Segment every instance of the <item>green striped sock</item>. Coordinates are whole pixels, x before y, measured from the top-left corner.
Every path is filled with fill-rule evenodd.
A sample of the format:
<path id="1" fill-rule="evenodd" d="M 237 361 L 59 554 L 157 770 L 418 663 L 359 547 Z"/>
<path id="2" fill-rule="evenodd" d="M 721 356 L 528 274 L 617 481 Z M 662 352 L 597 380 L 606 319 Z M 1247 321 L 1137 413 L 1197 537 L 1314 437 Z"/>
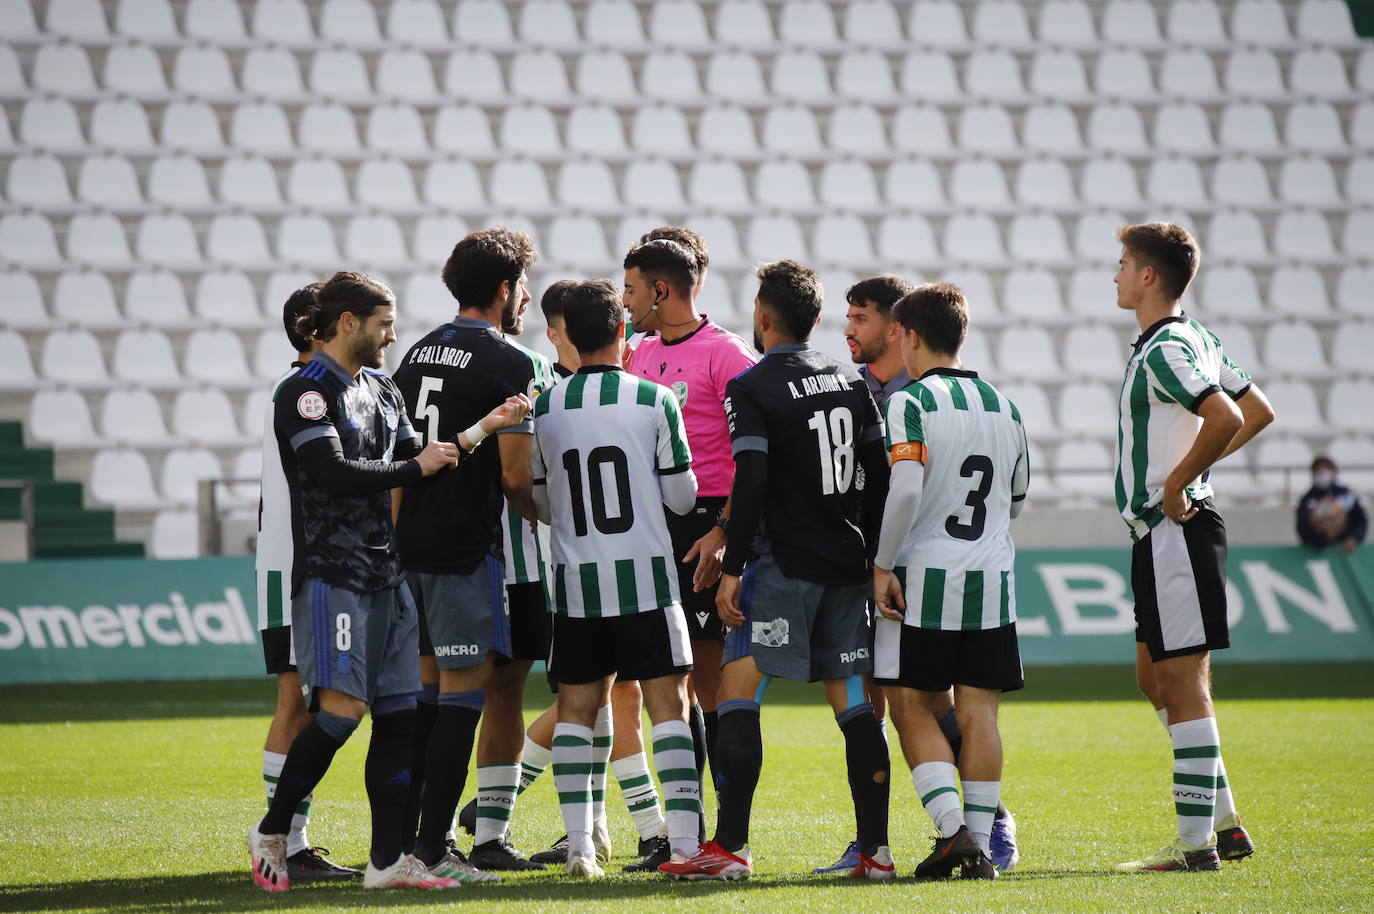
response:
<path id="1" fill-rule="evenodd" d="M 665 835 L 666 825 L 659 802 L 657 788 L 648 767 L 648 761 L 645 753 L 641 752 L 612 762 L 611 767 L 619 784 L 623 800 L 641 839 L 646 839 Z"/>
<path id="2" fill-rule="evenodd" d="M 591 841 L 592 817 L 591 779 L 593 751 L 593 729 L 581 725 L 560 722 L 555 726 L 552 753 L 552 767 L 561 810 L 569 838 L 569 855 L 595 856 Z"/>
<path id="3" fill-rule="evenodd" d="M 288 857 L 310 847 L 306 833 L 313 792 L 302 799 L 293 813 L 287 841 Z M 287 755 L 264 750 L 262 769 L 268 806 L 275 795 L 276 785 Z"/>
<path id="4" fill-rule="evenodd" d="M 1172 724 L 1169 728 L 1174 754 L 1172 789 L 1180 839 L 1191 846 L 1200 847 L 1212 841 L 1214 812 L 1221 755 L 1215 718 L 1209 717 Z"/>
<path id="5" fill-rule="evenodd" d="M 506 834 L 514 809 L 521 769 L 519 763 L 499 763 L 477 766 L 476 828 L 474 839 L 475 846 L 499 839 Z"/>
<path id="6" fill-rule="evenodd" d="M 913 784 L 922 803 L 943 838 L 952 837 L 965 823 L 958 792 L 955 786 L 956 770 L 953 763 L 937 761 L 918 764 L 912 770 Z"/>
<path id="7" fill-rule="evenodd" d="M 552 755 L 551 749 L 542 746 L 535 742 L 526 735 L 522 754 L 520 778 L 517 795 L 521 794 L 530 787 L 537 778 L 543 773 L 550 763 Z"/>
<path id="8" fill-rule="evenodd" d="M 961 785 L 963 793 L 963 811 L 968 828 L 982 851 L 990 856 L 990 837 L 993 823 L 1000 798 L 1000 781 L 976 781 L 962 780 Z"/>
<path id="9" fill-rule="evenodd" d="M 598 710 L 593 731 L 593 746 L 591 779 L 592 813 L 594 821 L 603 820 L 605 816 L 605 792 L 608 766 L 613 744 L 613 721 L 611 704 L 607 704 Z"/>
<path id="10" fill-rule="evenodd" d="M 663 789 L 666 824 L 670 841 L 675 850 L 697 844 L 701 814 L 700 785 L 691 731 L 686 721 L 672 720 L 653 725 L 651 736 L 655 765 Z"/>

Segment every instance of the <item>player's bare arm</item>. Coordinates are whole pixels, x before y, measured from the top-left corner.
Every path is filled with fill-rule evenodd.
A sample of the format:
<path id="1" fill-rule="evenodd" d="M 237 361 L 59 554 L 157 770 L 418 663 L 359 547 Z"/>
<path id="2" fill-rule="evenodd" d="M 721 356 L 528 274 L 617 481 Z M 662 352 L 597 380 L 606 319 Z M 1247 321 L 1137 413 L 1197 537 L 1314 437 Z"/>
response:
<path id="1" fill-rule="evenodd" d="M 1241 429 L 1244 423 L 1241 411 L 1229 397 L 1213 395 L 1207 397 L 1198 405 L 1197 413 L 1202 420 L 1202 425 L 1192 446 L 1166 479 L 1161 507 L 1166 516 L 1181 524 L 1191 518 L 1197 510 L 1184 492 L 1184 486 L 1207 470 L 1224 454 L 1229 443 Z"/>
<path id="2" fill-rule="evenodd" d="M 1251 440 L 1275 419 L 1275 411 L 1265 395 L 1258 385 L 1252 383 L 1244 394 L 1235 401 L 1243 420 L 1242 426 L 1231 439 L 1220 459 L 1224 458 L 1237 451 Z"/>
<path id="3" fill-rule="evenodd" d="M 522 393 L 511 396 L 477 422 L 478 431 L 471 435 L 467 429 L 459 435 L 458 444 L 464 451 L 471 452 L 487 436 L 501 430 L 519 425 L 533 410 L 527 395 Z"/>
<path id="4" fill-rule="evenodd" d="M 722 561 L 727 542 L 726 531 L 718 524 L 696 541 L 684 556 L 682 561 L 685 565 L 696 559 L 698 565 L 693 578 L 694 591 L 699 592 L 709 588 L 720 578 Z M 722 512 L 722 519 L 729 519 L 731 508 L 731 496 L 727 500 Z"/>
<path id="5" fill-rule="evenodd" d="M 533 478 L 530 461 L 533 435 L 513 433 L 502 435 L 498 438 L 502 468 L 502 488 L 511 506 L 526 520 L 536 519 L 536 510 L 532 495 Z"/>
<path id="6" fill-rule="evenodd" d="M 451 442 L 431 441 L 415 458 L 421 469 L 423 476 L 431 476 L 447 467 L 457 466 L 459 461 L 457 446 Z M 399 501 L 393 504 L 393 511 L 399 511 Z"/>

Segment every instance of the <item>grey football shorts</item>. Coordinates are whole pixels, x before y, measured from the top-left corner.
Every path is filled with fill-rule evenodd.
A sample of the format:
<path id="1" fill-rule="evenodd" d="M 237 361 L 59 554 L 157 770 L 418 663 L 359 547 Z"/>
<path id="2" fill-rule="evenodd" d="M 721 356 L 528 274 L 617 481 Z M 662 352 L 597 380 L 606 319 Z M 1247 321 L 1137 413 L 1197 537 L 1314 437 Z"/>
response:
<path id="1" fill-rule="evenodd" d="M 868 584 L 830 585 L 785 577 L 770 553 L 764 553 L 751 563 L 742 577 L 739 605 L 745 617 L 744 624 L 726 633 L 724 663 L 752 655 L 760 671 L 776 677 L 805 681 L 843 678 L 872 671 L 871 640 L 867 606 Z"/>
<path id="2" fill-rule="evenodd" d="M 462 669 L 479 665 L 490 651 L 509 658 L 512 654 L 511 632 L 502 562 L 493 556 L 488 557 L 470 574 L 436 574 L 417 572 L 406 572 L 410 589 L 423 617 L 424 635 L 421 639 L 420 654 L 434 657 L 440 670 Z"/>
<path id="3" fill-rule="evenodd" d="M 371 704 L 377 697 L 413 693 L 419 688 L 418 642 L 418 612 L 405 584 L 364 594 L 329 585 L 317 579 L 307 578 L 291 603 L 296 662 L 303 687 L 309 691 L 307 704 L 313 709 L 318 705 L 317 688 L 332 689 Z"/>

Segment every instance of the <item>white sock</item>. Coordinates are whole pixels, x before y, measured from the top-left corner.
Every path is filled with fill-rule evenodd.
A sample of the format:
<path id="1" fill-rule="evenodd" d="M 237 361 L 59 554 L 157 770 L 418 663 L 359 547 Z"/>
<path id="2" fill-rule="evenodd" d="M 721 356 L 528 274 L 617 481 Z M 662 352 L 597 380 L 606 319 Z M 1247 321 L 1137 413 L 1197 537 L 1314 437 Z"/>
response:
<path id="1" fill-rule="evenodd" d="M 654 761 L 663 788 L 666 825 L 672 852 L 691 857 L 698 849 L 698 835 L 701 812 L 700 787 L 690 727 L 686 722 L 674 720 L 653 725 L 651 733 Z"/>
<path id="2" fill-rule="evenodd" d="M 1169 725 L 1169 730 L 1174 752 L 1173 775 L 1173 794 L 1178 824 L 1178 837 L 1193 847 L 1205 846 L 1212 838 L 1217 778 L 1220 762 L 1219 737 L 1215 718 L 1208 717 Z"/>
<path id="3" fill-rule="evenodd" d="M 544 747 L 533 741 L 526 735 L 522 755 L 520 781 L 518 793 L 522 793 L 541 775 L 551 762 L 552 758 L 551 748 Z"/>
<path id="4" fill-rule="evenodd" d="M 643 752 L 613 761 L 609 764 L 621 789 L 623 800 L 641 839 L 646 839 L 661 836 L 666 833 L 666 825 L 659 803 L 657 788 L 649 771 L 647 756 Z"/>
<path id="5" fill-rule="evenodd" d="M 1169 725 L 1167 708 L 1156 709 L 1156 713 L 1161 723 L 1167 731 Z"/>
<path id="6" fill-rule="evenodd" d="M 593 729 L 580 725 L 560 722 L 555 726 L 552 753 L 552 767 L 561 810 L 569 840 L 569 855 L 593 857 L 594 852 L 591 840 L 592 819 L 591 781 Z"/>
<path id="7" fill-rule="evenodd" d="M 306 833 L 309 816 L 309 811 L 313 796 L 313 791 L 300 802 L 293 814 L 287 840 L 287 855 L 291 856 L 310 847 Z M 264 750 L 263 754 L 262 771 L 269 805 L 275 794 L 276 785 L 287 755 Z"/>
<path id="8" fill-rule="evenodd" d="M 522 767 L 517 763 L 477 765 L 477 793 L 475 846 L 506 836 L 513 813 Z"/>
<path id="9" fill-rule="evenodd" d="M 612 708 L 609 703 L 598 710 L 593 731 L 593 751 L 591 788 L 593 821 L 602 821 L 606 819 L 605 804 L 605 791 L 608 766 L 614 738 Z"/>
<path id="10" fill-rule="evenodd" d="M 960 799 L 955 785 L 956 769 L 954 764 L 945 762 L 928 762 L 917 765 L 912 771 L 913 784 L 922 803 L 943 839 L 953 835 L 966 823 L 960 807 Z"/>
<path id="11" fill-rule="evenodd" d="M 1000 781 L 987 782 L 963 780 L 961 784 L 963 792 L 963 810 L 968 827 L 983 853 L 990 856 L 990 835 L 997 808 L 1000 801 Z"/>
<path id="12" fill-rule="evenodd" d="M 1215 798 L 1213 825 L 1214 830 L 1220 826 L 1231 826 L 1239 822 L 1223 758 L 1218 755 L 1217 766 L 1217 784 Z"/>

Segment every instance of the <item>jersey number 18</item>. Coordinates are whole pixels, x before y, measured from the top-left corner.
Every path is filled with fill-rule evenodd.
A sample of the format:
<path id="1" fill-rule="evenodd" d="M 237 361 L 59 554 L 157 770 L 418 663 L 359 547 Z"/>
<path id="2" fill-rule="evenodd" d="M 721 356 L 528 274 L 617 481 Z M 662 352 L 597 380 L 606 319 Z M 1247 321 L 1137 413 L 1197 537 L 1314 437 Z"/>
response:
<path id="1" fill-rule="evenodd" d="M 853 418 L 849 408 L 838 407 L 829 411 L 828 418 L 824 411 L 815 411 L 807 425 L 816 433 L 819 452 L 822 491 L 824 495 L 847 492 L 852 484 L 855 468 Z"/>

